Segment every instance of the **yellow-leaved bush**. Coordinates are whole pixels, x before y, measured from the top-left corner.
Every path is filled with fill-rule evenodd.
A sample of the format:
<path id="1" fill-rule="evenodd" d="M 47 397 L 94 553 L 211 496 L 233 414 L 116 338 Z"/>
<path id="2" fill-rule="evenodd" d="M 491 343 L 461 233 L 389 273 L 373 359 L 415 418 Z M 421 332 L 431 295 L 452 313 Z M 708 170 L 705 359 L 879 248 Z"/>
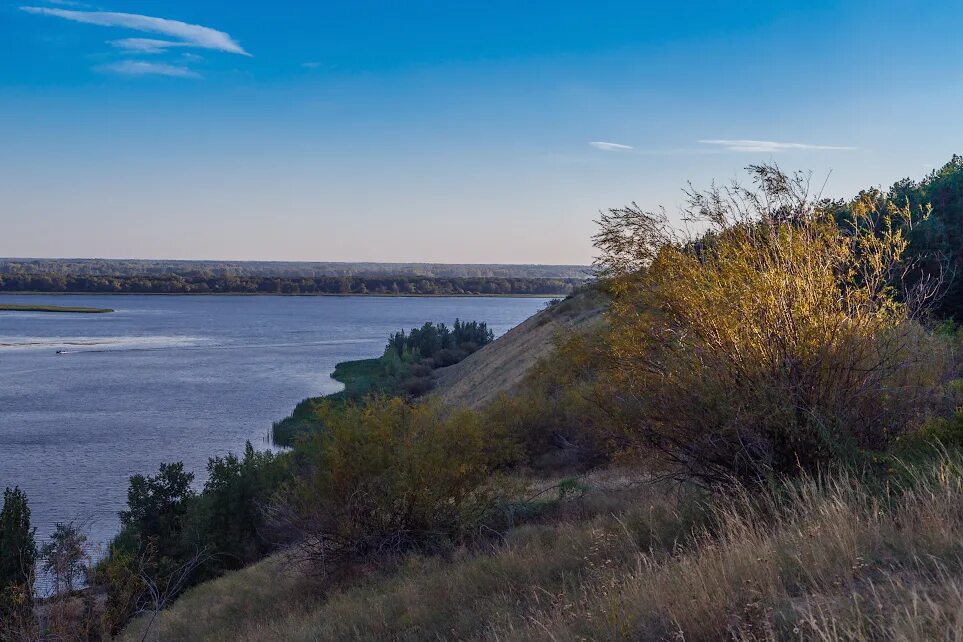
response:
<path id="1" fill-rule="evenodd" d="M 446 549 L 463 538 L 472 536 L 496 505 L 501 494 L 492 470 L 513 452 L 510 442 L 484 430 L 476 414 L 469 411 L 446 412 L 435 402 L 412 405 L 399 398 L 372 397 L 362 403 L 324 404 L 318 412 L 322 428 L 296 445 L 295 454 L 299 475 L 271 510 L 275 529 L 298 545 L 297 550 L 322 573 L 337 573 L 368 560 L 382 561 L 405 551 Z"/>
<path id="2" fill-rule="evenodd" d="M 807 469 L 881 450 L 925 415 L 948 370 L 947 346 L 919 322 L 928 305 L 939 292 L 940 280 L 913 272 L 905 257 L 913 212 L 867 195 L 845 220 L 838 220 L 828 203 L 810 201 L 804 176 L 789 177 L 772 166 L 750 167 L 757 182 L 755 191 L 737 186 L 691 193 L 690 213 L 709 226 L 698 238 L 677 233 L 664 213 L 647 213 L 634 206 L 603 215 L 596 244 L 602 251 L 600 263 L 613 299 L 610 321 L 608 372 L 617 403 L 635 410 L 625 428 L 674 472 L 715 484 L 734 476 L 753 479 Z"/>

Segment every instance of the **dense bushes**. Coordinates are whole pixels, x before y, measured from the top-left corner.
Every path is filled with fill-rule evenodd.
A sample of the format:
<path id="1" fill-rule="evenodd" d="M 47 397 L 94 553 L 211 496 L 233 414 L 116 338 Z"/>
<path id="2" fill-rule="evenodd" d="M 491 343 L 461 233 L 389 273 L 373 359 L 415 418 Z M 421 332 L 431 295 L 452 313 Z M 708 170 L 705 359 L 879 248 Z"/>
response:
<path id="1" fill-rule="evenodd" d="M 194 474 L 186 471 L 181 463 L 163 464 L 155 476 L 134 475 L 130 481 L 126 510 L 120 513 L 122 530 L 111 544 L 108 557 L 97 566 L 97 581 L 108 588 L 108 620 L 120 624 L 134 613 L 145 609 L 158 608 L 159 587 L 165 587 L 164 600 L 171 600 L 184 588 L 226 570 L 235 569 L 259 559 L 271 549 L 271 542 L 261 533 L 264 523 L 262 508 L 287 478 L 286 456 L 256 451 L 248 443 L 242 458 L 232 455 L 208 460 L 208 480 L 200 494 L 192 489 Z"/>
<path id="2" fill-rule="evenodd" d="M 491 470 L 512 454 L 508 442 L 488 432 L 474 414 L 462 411 L 446 416 L 438 406 L 427 402 L 413 407 L 402 400 L 379 397 L 362 404 L 326 405 L 320 411 L 325 429 L 301 441 L 295 454 L 297 474 L 289 492 L 273 508 L 274 527 L 291 541 L 300 543 L 299 549 L 321 573 L 340 572 L 361 561 L 381 560 L 409 550 L 437 551 L 450 548 L 455 542 L 470 536 L 487 517 L 497 496 Z"/>
<path id="3" fill-rule="evenodd" d="M 596 241 L 613 298 L 608 375 L 619 392 L 614 402 L 638 410 L 629 429 L 678 474 L 718 484 L 733 475 L 745 480 L 800 471 L 884 450 L 893 439 L 924 418 L 949 367 L 942 342 L 917 322 L 941 284 L 924 278 L 907 285 L 898 279 L 911 271 L 905 255 L 912 212 L 889 203 L 885 211 L 870 197 L 852 209 L 848 227 L 838 225 L 830 210 L 809 200 L 803 176 L 789 177 L 772 167 L 755 167 L 756 190 L 734 188 L 692 194 L 691 214 L 711 226 L 710 232 L 695 240 L 675 233 L 664 214 L 650 214 L 633 207 L 604 214 Z"/>

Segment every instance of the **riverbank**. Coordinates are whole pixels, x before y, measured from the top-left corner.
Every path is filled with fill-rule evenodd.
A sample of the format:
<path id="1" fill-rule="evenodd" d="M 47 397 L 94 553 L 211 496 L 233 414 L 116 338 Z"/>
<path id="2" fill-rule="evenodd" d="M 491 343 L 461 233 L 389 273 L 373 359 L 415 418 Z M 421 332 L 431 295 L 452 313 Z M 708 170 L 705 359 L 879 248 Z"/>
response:
<path id="1" fill-rule="evenodd" d="M 80 307 L 45 305 L 0 304 L 0 312 L 8 311 L 15 312 L 43 312 L 66 313 L 89 314 L 101 314 L 114 312 L 114 309 L 104 308 Z"/>

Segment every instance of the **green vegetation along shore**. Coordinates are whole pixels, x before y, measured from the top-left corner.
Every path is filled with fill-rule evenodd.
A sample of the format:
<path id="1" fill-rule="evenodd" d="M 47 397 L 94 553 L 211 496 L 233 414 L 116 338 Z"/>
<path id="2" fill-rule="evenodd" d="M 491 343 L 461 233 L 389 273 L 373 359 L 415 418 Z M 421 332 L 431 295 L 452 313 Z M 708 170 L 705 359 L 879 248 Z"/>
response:
<path id="1" fill-rule="evenodd" d="M 381 357 L 337 363 L 331 377 L 345 386 L 343 390 L 324 397 L 307 398 L 298 404 L 290 416 L 274 424 L 271 435 L 276 445 L 292 447 L 297 437 L 316 429 L 319 417 L 327 406 L 359 402 L 373 395 L 405 397 L 410 400 L 428 393 L 435 386 L 435 370 L 456 364 L 493 341 L 494 336 L 484 322 L 463 322 L 457 319 L 451 328 L 442 323 L 427 322 L 422 327 L 396 333 L 390 337 Z"/>
<path id="2" fill-rule="evenodd" d="M 8 304 L 0 304 L 0 312 L 6 311 L 27 312 L 45 312 L 68 313 L 95 314 L 110 313 L 115 311 L 113 309 L 105 308 L 79 307 L 48 305 Z"/>

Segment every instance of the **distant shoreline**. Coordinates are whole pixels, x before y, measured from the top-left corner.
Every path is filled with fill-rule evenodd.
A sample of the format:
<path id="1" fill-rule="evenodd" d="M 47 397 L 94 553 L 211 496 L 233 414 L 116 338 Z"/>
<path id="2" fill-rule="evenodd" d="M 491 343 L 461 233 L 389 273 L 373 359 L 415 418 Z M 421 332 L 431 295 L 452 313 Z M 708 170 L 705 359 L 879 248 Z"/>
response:
<path id="1" fill-rule="evenodd" d="M 261 297 L 265 296 L 314 298 L 321 297 L 364 297 L 387 298 L 564 298 L 570 293 L 560 292 L 556 293 L 540 294 L 454 293 L 429 294 L 421 293 L 282 293 L 260 292 L 182 292 L 174 293 L 142 292 L 54 292 L 32 291 L 0 291 L 0 296 L 137 296 L 182 297 L 208 296 L 225 297 Z"/>
<path id="2" fill-rule="evenodd" d="M 0 312 L 44 312 L 65 313 L 88 314 L 101 314 L 114 312 L 114 310 L 106 308 L 76 307 L 45 305 L 34 305 L 4 304 L 0 303 Z"/>

